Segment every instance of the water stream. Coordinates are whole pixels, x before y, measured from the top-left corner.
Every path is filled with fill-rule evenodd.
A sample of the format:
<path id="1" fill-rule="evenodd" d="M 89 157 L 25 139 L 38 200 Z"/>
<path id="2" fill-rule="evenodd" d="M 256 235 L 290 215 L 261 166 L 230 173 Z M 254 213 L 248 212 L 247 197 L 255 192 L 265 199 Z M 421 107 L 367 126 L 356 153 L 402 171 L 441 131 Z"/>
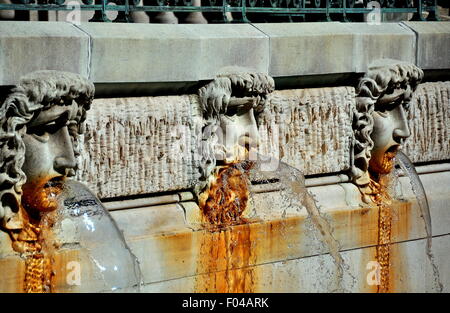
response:
<path id="1" fill-rule="evenodd" d="M 425 224 L 425 228 L 427 236 L 426 253 L 429 260 L 432 266 L 435 284 L 438 292 L 442 292 L 443 286 L 440 277 L 439 271 L 434 259 L 434 256 L 432 252 L 432 229 L 431 216 L 427 198 L 424 188 L 418 174 L 417 173 L 414 166 L 410 160 L 403 152 L 399 151 L 396 157 L 398 164 L 408 177 L 413 191 L 417 199 L 418 204 L 421 211 L 421 215 L 423 219 Z"/>
<path id="2" fill-rule="evenodd" d="M 283 162 L 273 159 L 269 160 L 270 164 L 278 164 L 277 170 L 267 170 L 266 166 L 267 162 L 256 162 L 256 166 L 252 169 L 252 178 L 259 180 L 279 179 L 282 190 L 286 195 L 287 201 L 293 200 L 298 206 L 299 204 L 305 208 L 312 223 L 320 233 L 323 242 L 328 249 L 336 267 L 335 278 L 337 285 L 335 292 L 343 292 L 347 291 L 343 285 L 344 270 L 349 273 L 348 268 L 343 259 L 340 253 L 340 246 L 338 241 L 334 238 L 332 228 L 326 219 L 322 215 L 312 195 L 307 190 L 305 184 L 305 177 L 301 171 Z M 353 285 L 356 279 L 350 274 Z"/>
<path id="3" fill-rule="evenodd" d="M 79 279 L 73 279 L 73 285 L 67 288 L 74 287 L 76 291 L 87 292 L 139 292 L 142 281 L 141 273 L 138 261 L 128 246 L 123 235 L 114 220 L 98 199 L 82 184 L 75 181 L 65 180 L 61 194 L 57 197 L 58 205 L 57 216 L 51 221 L 53 230 L 64 251 L 66 245 L 69 250 L 76 251 L 76 254 L 68 258 L 68 264 L 80 264 L 74 268 L 80 270 Z M 69 277 L 67 283 L 71 285 Z"/>

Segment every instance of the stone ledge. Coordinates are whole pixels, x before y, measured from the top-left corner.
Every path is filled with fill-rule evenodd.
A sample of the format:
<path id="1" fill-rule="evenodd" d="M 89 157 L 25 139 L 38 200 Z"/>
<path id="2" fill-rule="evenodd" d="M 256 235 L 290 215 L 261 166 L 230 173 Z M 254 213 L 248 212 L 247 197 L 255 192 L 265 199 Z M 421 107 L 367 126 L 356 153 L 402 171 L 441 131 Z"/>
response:
<path id="1" fill-rule="evenodd" d="M 182 81 L 196 81 L 214 78 L 224 67 L 233 66 L 246 67 L 256 71 L 267 73 L 268 63 L 268 38 L 249 25 L 243 24 L 230 25 L 218 24 L 213 25 L 185 24 L 176 25 L 168 24 L 121 24 L 99 23 L 84 23 L 79 26 L 85 32 L 90 35 L 92 42 L 92 58 L 91 79 L 95 82 L 159 82 Z"/>
<path id="2" fill-rule="evenodd" d="M 279 192 L 255 194 L 256 217 L 262 220 L 246 225 L 234 226 L 219 234 L 199 229 L 188 221 L 183 221 L 184 212 L 179 205 L 168 205 L 163 217 L 159 216 L 157 224 L 153 220 L 162 211 L 159 206 L 134 211 L 113 211 L 113 216 L 122 230 L 131 248 L 140 261 L 145 281 L 149 283 L 187 277 L 204 273 L 228 270 L 312 256 L 326 252 L 326 248 L 311 231 L 314 227 L 309 223 L 305 210 L 298 211 L 291 209 L 285 213 L 281 204 L 283 200 Z M 334 236 L 339 242 L 342 250 L 351 250 L 377 245 L 378 211 L 375 207 L 362 208 L 351 204 L 358 203 L 359 192 L 351 183 L 309 188 L 333 229 Z M 395 218 L 392 229 L 392 242 L 401 242 L 425 238 L 425 226 L 418 205 L 412 192 L 407 178 L 401 178 L 402 198 L 406 200 L 393 208 Z M 440 236 L 450 233 L 450 213 L 448 206 L 449 194 L 445 191 L 450 181 L 450 172 L 421 175 L 429 201 L 433 227 L 433 236 Z M 214 262 L 208 262 L 208 254 L 203 260 L 200 256 L 207 251 L 213 253 Z M 248 260 L 242 260 L 242 252 L 249 248 L 252 252 Z M 225 242 L 232 244 L 236 236 L 242 237 L 238 244 L 228 249 Z M 221 242 L 224 246 L 210 251 L 209 244 L 220 245 Z M 189 210 L 199 209 L 194 206 L 182 205 Z M 193 214 L 186 212 L 188 216 Z"/>
<path id="3" fill-rule="evenodd" d="M 284 76 L 295 76 L 300 75 L 365 72 L 368 64 L 377 59 L 384 58 L 390 58 L 415 63 L 415 37 L 413 32 L 396 23 L 384 23 L 380 25 L 369 25 L 365 23 L 339 23 L 323 23 L 319 25 L 315 23 L 254 24 L 254 26 L 270 37 L 270 63 L 269 74 L 275 77 Z"/>
<path id="4" fill-rule="evenodd" d="M 14 85 L 19 81 L 20 77 L 33 71 L 40 70 L 57 70 L 73 72 L 86 76 L 88 75 L 89 54 L 89 40 L 88 36 L 77 29 L 72 24 L 55 22 L 26 22 L 0 21 L 0 85 Z"/>
<path id="5" fill-rule="evenodd" d="M 224 68 L 231 66 L 239 66 L 281 77 L 330 74 L 363 73 L 368 63 L 379 58 L 393 58 L 411 62 L 417 61 L 419 66 L 425 69 L 450 69 L 448 39 L 450 35 L 450 22 L 403 23 L 384 23 L 380 25 L 370 25 L 363 23 L 319 23 L 203 25 L 196 25 L 83 23 L 79 26 L 61 22 L 19 22 L 1 21 L 0 26 L 1 45 L 0 62 L 2 69 L 0 76 L 0 85 L 15 84 L 21 75 L 39 69 L 67 70 L 86 75 L 96 83 L 141 83 L 194 82 L 212 79 Z"/>
<path id="6" fill-rule="evenodd" d="M 450 69 L 450 22 L 403 22 L 403 24 L 415 32 L 417 40 L 417 56 L 416 65 L 423 69 Z"/>

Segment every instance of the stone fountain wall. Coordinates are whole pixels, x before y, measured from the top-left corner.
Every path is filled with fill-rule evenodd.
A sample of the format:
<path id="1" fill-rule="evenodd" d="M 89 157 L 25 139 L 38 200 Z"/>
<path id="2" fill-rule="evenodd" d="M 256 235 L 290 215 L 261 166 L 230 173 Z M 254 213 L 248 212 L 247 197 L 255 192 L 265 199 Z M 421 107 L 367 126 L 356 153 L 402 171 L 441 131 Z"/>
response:
<path id="1" fill-rule="evenodd" d="M 82 146 L 78 179 L 84 182 L 102 198 L 107 198 L 188 189 L 193 188 L 199 176 L 198 168 L 199 134 L 203 121 L 197 95 L 96 99 L 88 116 L 86 133 Z M 344 172 L 350 169 L 350 153 L 353 140 L 352 115 L 355 104 L 355 89 L 351 87 L 334 87 L 330 88 L 316 88 L 275 91 L 269 105 L 259 119 L 259 131 L 261 140 L 260 153 L 274 157 L 302 170 L 305 175 Z M 405 144 L 405 151 L 413 162 L 426 162 L 450 159 L 449 135 L 450 131 L 450 82 L 422 83 L 414 95 L 408 117 L 411 134 Z"/>
<path id="2" fill-rule="evenodd" d="M 97 96 L 88 114 L 86 133 L 81 142 L 80 166 L 77 178 L 87 184 L 105 203 L 141 264 L 145 282 L 144 291 L 155 292 L 224 291 L 243 291 L 229 285 L 219 290 L 207 289 L 220 283 L 248 277 L 245 291 L 273 292 L 332 291 L 336 282 L 328 273 L 334 271 L 332 260 L 317 237 L 304 211 L 285 211 L 281 205 L 283 199 L 275 183 L 255 186 L 253 208 L 261 221 L 247 226 L 235 226 L 220 235 L 198 228 L 198 208 L 191 191 L 199 178 L 197 154 L 199 130 L 203 123 L 195 88 L 214 78 L 224 67 L 239 66 L 270 74 L 280 83 L 264 113 L 259 118 L 262 153 L 271 155 L 301 170 L 308 176 L 306 183 L 333 228 L 351 275 L 344 276 L 344 285 L 351 291 L 371 292 L 377 290 L 366 282 L 367 264 L 374 259 L 378 221 L 377 212 L 361 203 L 359 190 L 344 177 L 350 167 L 353 137 L 352 112 L 355 105 L 355 85 L 347 82 L 345 78 L 360 77 L 370 62 L 383 56 L 414 63 L 425 70 L 430 80 L 419 86 L 414 96 L 408 118 L 412 134 L 403 147 L 413 161 L 427 164 L 417 167 L 426 190 L 432 215 L 434 251 L 446 292 L 450 290 L 450 269 L 448 261 L 450 246 L 450 165 L 450 77 L 448 73 L 450 66 L 450 23 L 394 23 L 377 26 L 351 23 L 299 24 L 209 25 L 129 25 L 88 23 L 76 26 L 70 24 L 2 22 L 0 26 L 0 86 L 12 85 L 25 73 L 40 69 L 57 69 L 81 73 L 96 83 Z M 418 206 L 407 179 L 402 177 L 398 189 L 404 202 L 395 205 L 397 225 L 393 232 L 393 291 L 433 291 L 433 279 L 425 251 L 425 233 Z M 0 285 L 1 291 L 18 291 L 22 280 L 23 261 L 11 251 L 7 236 L 0 234 L 0 270 L 4 273 Z M 57 290 L 76 291 L 75 287 L 65 285 L 64 275 L 60 275 Z M 204 251 L 214 243 L 218 246 L 217 254 L 209 255 Z M 63 254 L 57 261 L 63 269 L 68 256 Z"/>
<path id="3" fill-rule="evenodd" d="M 103 198 L 187 189 L 193 188 L 199 176 L 198 166 L 199 136 L 203 121 L 197 95 L 101 99 L 95 100 L 87 120 L 87 130 L 82 146 L 79 179 L 85 182 Z M 350 150 L 353 136 L 352 127 L 352 114 L 355 103 L 354 87 L 338 87 L 276 91 L 266 111 L 260 118 L 261 153 L 275 157 L 301 169 L 307 174 L 333 173 L 347 170 L 350 166 Z"/>
<path id="4" fill-rule="evenodd" d="M 191 194 L 183 191 L 192 189 L 199 177 L 195 153 L 198 149 L 198 130 L 202 125 L 198 96 L 192 95 L 96 99 L 87 121 L 87 130 L 83 145 L 79 178 L 104 198 L 152 193 L 155 200 L 160 192 L 171 192 L 175 196 L 160 206 L 146 200 L 133 209 L 114 210 L 113 215 L 141 262 L 145 284 L 144 291 L 153 292 L 245 291 L 250 292 L 315 292 L 332 291 L 337 281 L 330 275 L 335 269 L 330 255 L 318 256 L 327 251 L 307 218 L 306 211 L 285 210 L 283 198 L 276 186 L 264 185 L 255 190 L 253 208 L 260 221 L 248 226 L 234 226 L 221 236 L 199 228 L 199 209 Z M 353 138 L 352 113 L 355 103 L 355 88 L 347 87 L 312 88 L 275 91 L 266 111 L 259 116 L 261 143 L 261 153 L 271 155 L 302 170 L 306 175 L 344 173 L 349 170 Z M 450 179 L 449 152 L 450 82 L 421 83 L 414 95 L 408 117 L 411 135 L 406 142 L 404 151 L 415 162 L 432 162 L 441 167 L 430 171 L 427 167 L 418 167 L 429 200 L 432 216 L 434 253 L 445 291 L 449 290 L 450 269 L 446 261 L 450 247 L 448 198 Z M 334 230 L 334 236 L 339 241 L 344 259 L 351 269 L 344 276 L 344 285 L 350 292 L 374 292 L 377 287 L 367 284 L 368 266 L 376 257 L 378 214 L 376 209 L 361 204 L 359 191 L 353 184 L 337 181 L 319 183 L 317 178 L 309 178 L 309 188 Z M 394 205 L 395 226 L 392 231 L 391 270 L 391 290 L 398 292 L 422 292 L 435 290 L 431 267 L 425 253 L 425 230 L 419 207 L 406 177 L 401 177 L 399 188 L 402 201 Z M 212 288 L 241 277 L 251 277 L 249 285 L 242 290 L 233 285 Z M 104 202 L 115 209 L 126 207 L 127 201 Z M 217 245 L 223 248 L 209 256 L 211 245 Z M 239 238 L 238 248 L 232 246 L 233 238 Z M 242 251 L 251 251 L 249 256 L 241 255 Z"/>

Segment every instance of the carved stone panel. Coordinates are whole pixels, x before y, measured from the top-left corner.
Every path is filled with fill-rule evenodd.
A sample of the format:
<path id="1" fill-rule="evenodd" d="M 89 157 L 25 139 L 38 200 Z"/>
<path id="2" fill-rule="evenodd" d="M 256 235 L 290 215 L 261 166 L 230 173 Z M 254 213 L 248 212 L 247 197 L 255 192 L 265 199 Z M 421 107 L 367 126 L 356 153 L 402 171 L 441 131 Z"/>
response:
<path id="1" fill-rule="evenodd" d="M 436 82 L 426 83 L 419 85 L 412 99 L 407 118 L 411 132 L 411 136 L 406 140 L 403 148 L 405 152 L 413 162 L 424 162 L 450 159 L 450 81 L 445 82 Z"/>
<path id="2" fill-rule="evenodd" d="M 355 91 L 353 87 L 335 87 L 333 88 L 321 88 L 275 91 L 272 96 L 266 111 L 260 118 L 259 129 L 261 139 L 260 150 L 262 154 L 270 155 L 301 170 L 306 174 L 332 173 L 350 169 L 350 152 L 353 134 L 352 127 L 352 113 L 355 106 Z"/>
<path id="3" fill-rule="evenodd" d="M 196 95 L 145 97 L 137 98 L 95 99 L 90 113 L 87 119 L 86 135 L 84 140 L 80 163 L 78 178 L 85 183 L 101 197 L 105 198 L 129 195 L 133 195 L 190 188 L 199 175 L 194 163 L 194 159 L 197 146 L 194 133 L 196 127 L 201 127 L 201 109 Z"/>
<path id="4" fill-rule="evenodd" d="M 199 179 L 201 132 L 204 123 L 201 106 L 197 95 L 182 95 L 134 98 L 95 99 L 87 120 L 86 135 L 82 144 L 80 166 L 77 178 L 84 182 L 102 198 L 142 194 L 193 188 Z M 351 113 L 354 106 L 354 87 L 338 87 L 297 90 L 275 91 L 270 97 L 265 112 L 259 114 L 259 126 L 260 152 L 278 158 L 303 170 L 305 174 L 327 173 L 347 170 L 350 165 L 350 146 L 352 138 Z"/>

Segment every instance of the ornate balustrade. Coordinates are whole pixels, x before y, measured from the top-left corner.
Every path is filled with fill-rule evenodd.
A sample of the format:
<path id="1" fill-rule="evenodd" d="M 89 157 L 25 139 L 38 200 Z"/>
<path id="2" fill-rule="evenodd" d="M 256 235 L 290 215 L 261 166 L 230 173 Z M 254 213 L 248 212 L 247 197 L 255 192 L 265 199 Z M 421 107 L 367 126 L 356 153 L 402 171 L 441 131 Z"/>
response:
<path id="1" fill-rule="evenodd" d="M 447 5 L 436 0 L 379 0 L 375 1 L 365 0 L 204 0 L 200 1 L 192 0 L 142 0 L 81 0 L 81 2 L 60 0 L 1 0 L 0 5 L 0 10 L 33 11 L 47 12 L 52 11 L 72 11 L 76 10 L 96 12 L 88 21 L 103 22 L 133 22 L 132 13 L 141 12 L 152 14 L 164 12 L 189 13 L 199 12 L 206 13 L 215 13 L 214 18 L 208 18 L 208 22 L 240 22 L 289 21 L 356 21 L 368 14 L 401 13 L 408 13 L 413 15 L 412 20 L 439 20 L 438 5 Z M 108 12 L 118 12 L 112 21 L 109 16 Z M 232 13 L 233 18 L 229 19 Z"/>

